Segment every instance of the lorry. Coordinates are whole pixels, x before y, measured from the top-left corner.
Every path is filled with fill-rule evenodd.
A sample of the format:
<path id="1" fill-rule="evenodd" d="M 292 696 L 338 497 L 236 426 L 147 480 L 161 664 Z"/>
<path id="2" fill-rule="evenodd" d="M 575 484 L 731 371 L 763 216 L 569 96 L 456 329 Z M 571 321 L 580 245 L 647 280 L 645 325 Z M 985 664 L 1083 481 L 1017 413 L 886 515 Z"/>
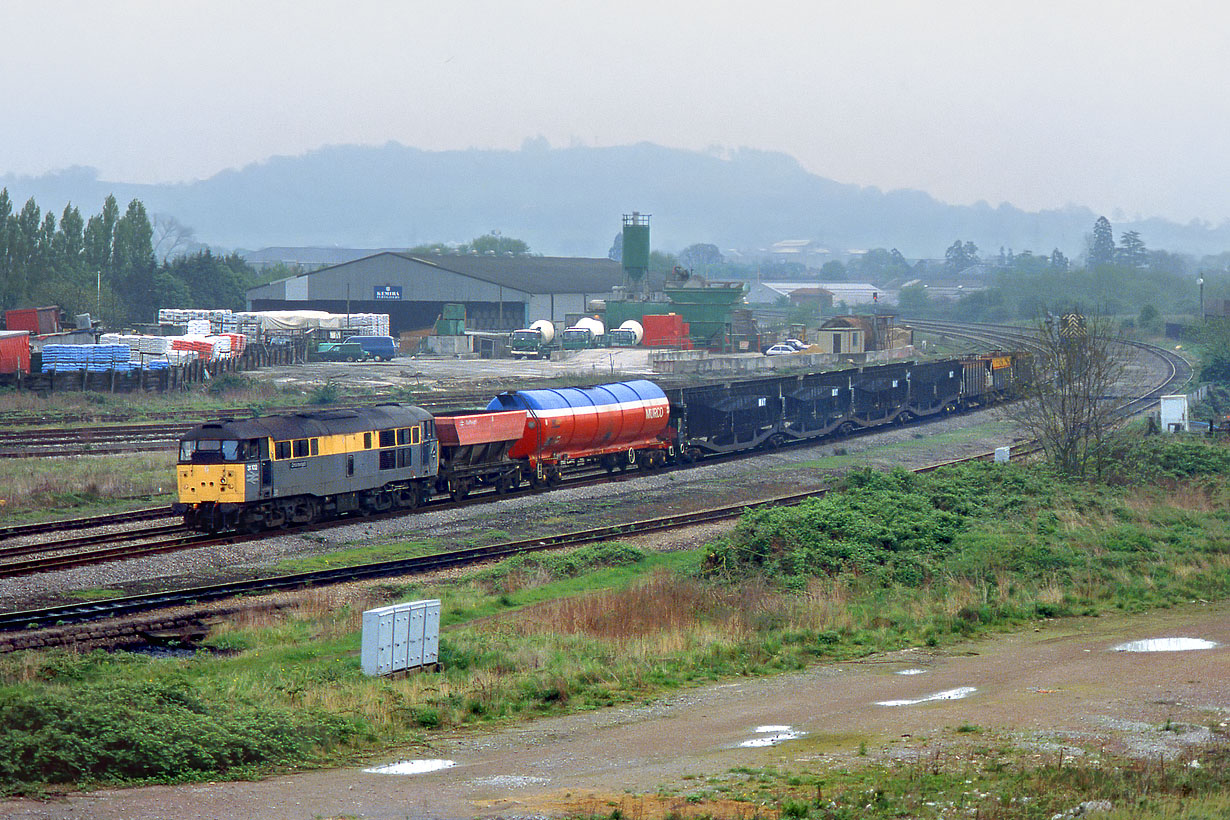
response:
<path id="1" fill-rule="evenodd" d="M 619 328 L 609 331 L 609 347 L 634 347 L 640 344 L 644 336 L 644 329 L 640 322 L 630 319 L 623 322 Z"/>
<path id="2" fill-rule="evenodd" d="M 552 322 L 545 320 L 537 320 L 531 324 L 529 328 L 515 330 L 510 335 L 510 351 L 513 358 L 522 358 L 549 359 L 552 351 L 559 348 L 555 341 L 555 328 Z"/>
<path id="3" fill-rule="evenodd" d="M 596 319 L 586 317 L 581 319 L 574 325 L 566 329 L 563 334 L 562 347 L 566 350 L 577 350 L 597 348 L 606 346 L 606 339 L 605 328 L 602 322 Z"/>

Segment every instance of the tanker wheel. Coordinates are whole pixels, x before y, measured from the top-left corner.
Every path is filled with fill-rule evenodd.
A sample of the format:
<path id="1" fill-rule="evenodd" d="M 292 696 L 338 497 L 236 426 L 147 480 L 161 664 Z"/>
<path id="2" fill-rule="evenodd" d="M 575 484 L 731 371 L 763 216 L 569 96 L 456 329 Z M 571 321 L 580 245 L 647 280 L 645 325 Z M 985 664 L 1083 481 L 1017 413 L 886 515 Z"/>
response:
<path id="1" fill-rule="evenodd" d="M 450 487 L 450 496 L 454 502 L 459 502 L 463 500 L 468 496 L 470 488 L 468 482 L 461 481 Z"/>
<path id="2" fill-rule="evenodd" d="M 618 458 L 609 454 L 602 456 L 601 463 L 606 472 L 610 474 L 614 472 L 618 465 Z"/>
<path id="3" fill-rule="evenodd" d="M 515 474 L 511 473 L 498 477 L 496 484 L 496 493 L 499 495 L 505 495 L 515 490 L 520 481 Z"/>
<path id="4" fill-rule="evenodd" d="M 547 486 L 552 488 L 560 486 L 562 483 L 563 479 L 558 467 L 552 467 L 547 469 L 545 478 Z"/>

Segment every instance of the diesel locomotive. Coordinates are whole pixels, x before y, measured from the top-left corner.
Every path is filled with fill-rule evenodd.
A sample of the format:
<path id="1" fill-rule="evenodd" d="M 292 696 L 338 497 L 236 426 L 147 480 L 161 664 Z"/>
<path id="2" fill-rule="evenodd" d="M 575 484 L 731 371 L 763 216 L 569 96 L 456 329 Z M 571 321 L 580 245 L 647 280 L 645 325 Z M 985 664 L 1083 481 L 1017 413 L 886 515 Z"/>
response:
<path id="1" fill-rule="evenodd" d="M 720 384 L 665 389 L 646 379 L 590 387 L 509 391 L 493 398 L 485 411 L 432 415 L 421 408 L 391 404 L 359 409 L 306 411 L 296 414 L 214 422 L 198 426 L 182 438 L 178 468 L 178 502 L 173 507 L 189 527 L 204 531 L 275 528 L 348 513 L 368 513 L 414 507 L 431 496 L 447 494 L 458 500 L 479 487 L 503 494 L 527 482 L 539 488 L 559 484 L 564 472 L 580 465 L 599 465 L 610 471 L 634 466 L 647 470 L 715 454 L 778 446 L 793 441 L 848 434 L 856 430 L 981 407 L 1008 399 L 1030 372 L 1027 354 L 1007 353 L 919 363 L 905 362 L 811 374 L 768 377 Z"/>

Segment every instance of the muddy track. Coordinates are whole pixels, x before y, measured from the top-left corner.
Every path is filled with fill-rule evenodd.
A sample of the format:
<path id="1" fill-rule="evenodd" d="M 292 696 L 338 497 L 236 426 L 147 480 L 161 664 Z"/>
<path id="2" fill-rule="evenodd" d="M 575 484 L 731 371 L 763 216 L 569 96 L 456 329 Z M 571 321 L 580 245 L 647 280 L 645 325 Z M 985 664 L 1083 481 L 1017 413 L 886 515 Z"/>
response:
<path id="1" fill-rule="evenodd" d="M 703 777 L 723 775 L 736 766 L 815 770 L 829 766 L 849 767 L 868 760 L 917 759 L 957 751 L 966 740 L 952 729 L 967 722 L 1041 755 L 1096 753 L 1099 749 L 1187 763 L 1194 745 L 1210 740 L 1209 728 L 1230 720 L 1230 605 L 1196 604 L 1157 613 L 1041 622 L 1023 631 L 937 650 L 919 648 L 842 663 L 817 665 L 805 672 L 753 680 L 739 679 L 690 690 L 645 705 L 620 707 L 530 722 L 503 729 L 447 733 L 433 738 L 430 747 L 396 750 L 362 766 L 276 777 L 264 781 L 107 790 L 54 803 L 0 801 L 0 816 L 22 820 L 194 817 L 239 820 L 254 817 L 293 820 L 339 816 L 377 820 L 406 818 L 537 817 L 582 813 L 607 816 L 618 805 L 626 816 L 638 816 L 637 794 L 676 793 L 681 807 Z M 1114 650 L 1126 640 L 1177 636 L 1205 638 L 1220 646 L 1200 651 L 1137 654 Z M 415 775 L 376 774 L 363 770 L 408 759 L 452 761 L 450 769 Z M 756 729 L 787 726 L 800 736 L 775 745 L 746 745 L 769 734 Z M 966 689 L 965 697 L 898 706 L 880 704 Z"/>

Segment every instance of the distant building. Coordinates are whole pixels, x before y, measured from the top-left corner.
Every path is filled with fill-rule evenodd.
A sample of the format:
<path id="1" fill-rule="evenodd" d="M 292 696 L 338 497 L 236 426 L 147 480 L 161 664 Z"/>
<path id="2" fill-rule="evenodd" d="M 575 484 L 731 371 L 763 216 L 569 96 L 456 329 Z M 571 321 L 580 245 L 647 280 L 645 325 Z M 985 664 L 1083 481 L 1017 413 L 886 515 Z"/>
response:
<path id="1" fill-rule="evenodd" d="M 584 314 L 590 299 L 606 297 L 614 287 L 624 284 L 625 276 L 620 263 L 607 259 L 519 256 L 449 255 L 416 255 L 394 252 L 383 252 L 276 281 L 247 291 L 246 298 L 250 310 L 321 310 L 337 313 L 388 313 L 393 334 L 430 327 L 441 314 L 445 303 L 465 303 L 468 330 L 509 330 L 524 327 L 536 319 L 564 322 L 569 315 Z"/>
<path id="2" fill-rule="evenodd" d="M 885 290 L 878 286 L 866 283 L 849 283 L 843 282 L 829 283 L 807 282 L 759 282 L 751 285 L 746 300 L 749 304 L 775 304 L 779 298 L 786 297 L 794 301 L 793 294 L 798 291 L 804 291 L 804 299 L 809 291 L 818 297 L 820 292 L 827 294 L 826 298 L 830 297 L 829 306 L 843 302 L 847 305 L 876 304 L 885 299 Z"/>

